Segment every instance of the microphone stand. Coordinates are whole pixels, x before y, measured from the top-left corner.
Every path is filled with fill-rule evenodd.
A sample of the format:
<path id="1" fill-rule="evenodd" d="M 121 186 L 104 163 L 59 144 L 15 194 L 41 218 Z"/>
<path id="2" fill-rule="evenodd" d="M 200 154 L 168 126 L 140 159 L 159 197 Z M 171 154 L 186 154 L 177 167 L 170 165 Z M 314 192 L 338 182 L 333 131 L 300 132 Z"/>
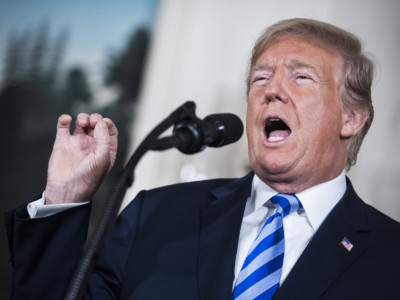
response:
<path id="1" fill-rule="evenodd" d="M 177 122 L 187 118 L 195 118 L 195 103 L 191 101 L 187 101 L 173 112 L 164 120 L 151 131 L 138 147 L 129 160 L 122 172 L 120 179 L 111 193 L 109 199 L 104 208 L 103 213 L 97 225 L 90 241 L 86 247 L 81 257 L 74 274 L 69 284 L 64 300 L 79 300 L 83 295 L 84 289 L 101 248 L 107 232 L 117 215 L 127 189 L 134 182 L 134 170 L 137 164 L 142 157 L 152 146 L 157 139 L 164 131 Z"/>

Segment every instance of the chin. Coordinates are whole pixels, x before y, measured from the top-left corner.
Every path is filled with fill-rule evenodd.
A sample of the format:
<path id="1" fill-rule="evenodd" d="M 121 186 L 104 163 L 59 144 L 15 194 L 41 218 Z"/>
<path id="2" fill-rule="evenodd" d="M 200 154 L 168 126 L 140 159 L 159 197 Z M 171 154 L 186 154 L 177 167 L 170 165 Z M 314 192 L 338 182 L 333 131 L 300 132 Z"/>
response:
<path id="1" fill-rule="evenodd" d="M 268 158 L 270 159 L 256 160 L 251 161 L 254 170 L 256 174 L 260 177 L 265 177 L 263 178 L 270 177 L 268 178 L 280 177 L 284 174 L 288 172 L 289 168 L 287 162 L 283 162 L 282 160 L 274 158 Z"/>
<path id="2" fill-rule="evenodd" d="M 268 168 L 262 167 L 264 168 L 254 168 L 255 174 L 265 183 L 271 188 L 275 190 L 280 193 L 286 193 L 290 194 L 299 192 L 296 180 L 291 175 L 286 169 L 286 171 L 281 168 Z"/>

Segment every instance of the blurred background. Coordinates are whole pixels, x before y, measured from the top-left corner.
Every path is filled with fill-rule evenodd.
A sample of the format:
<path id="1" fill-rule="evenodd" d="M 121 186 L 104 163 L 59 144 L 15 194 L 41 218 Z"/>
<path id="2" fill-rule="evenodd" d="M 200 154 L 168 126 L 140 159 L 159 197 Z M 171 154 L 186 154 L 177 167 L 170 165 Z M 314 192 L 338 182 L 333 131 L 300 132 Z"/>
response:
<path id="1" fill-rule="evenodd" d="M 396 0 L 313 0 L 307 1 L 279 0 L 175 0 L 87 1 L 83 3 L 74 0 L 58 3 L 54 1 L 2 0 L 0 4 L 0 86 L 1 158 L 0 179 L 2 198 L 0 204 L 2 212 L 28 201 L 44 190 L 47 164 L 55 134 L 57 118 L 62 112 L 76 116 L 80 112 L 99 112 L 115 121 L 119 129 L 119 156 L 114 169 L 96 195 L 91 225 L 95 224 L 109 192 L 127 158 L 150 130 L 178 106 L 190 99 L 197 103 L 197 115 L 202 118 L 211 113 L 233 112 L 244 121 L 246 108 L 245 83 L 248 60 L 253 43 L 264 28 L 282 19 L 294 17 L 307 17 L 329 22 L 351 31 L 363 40 L 367 52 L 371 53 L 377 67 L 373 95 L 376 117 L 359 155 L 357 166 L 348 173 L 359 194 L 364 200 L 400 222 L 399 182 L 400 160 L 397 149 L 400 144 L 400 95 L 397 90 L 400 80 L 400 39 L 397 32 L 400 27 L 400 2 Z M 163 152 L 151 152 L 146 155 L 136 169 L 134 186 L 127 192 L 124 205 L 130 202 L 138 190 L 171 183 L 217 177 L 241 176 L 250 170 L 247 155 L 247 142 L 244 135 L 239 142 L 219 149 L 212 148 L 195 155 L 184 155 L 174 149 Z M 0 299 L 8 299 L 11 282 L 11 271 L 4 225 L 1 221 L 0 247 L 1 262 Z"/>

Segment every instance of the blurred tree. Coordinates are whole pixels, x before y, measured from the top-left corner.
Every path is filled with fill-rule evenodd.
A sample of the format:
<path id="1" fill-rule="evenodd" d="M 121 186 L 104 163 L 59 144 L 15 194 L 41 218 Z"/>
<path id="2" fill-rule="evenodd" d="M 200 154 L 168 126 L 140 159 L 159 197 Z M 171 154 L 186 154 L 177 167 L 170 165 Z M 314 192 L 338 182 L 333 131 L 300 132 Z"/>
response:
<path id="1" fill-rule="evenodd" d="M 52 46 L 48 50 L 48 58 L 46 61 L 47 66 L 46 67 L 46 79 L 50 85 L 50 86 L 55 87 L 59 76 L 62 62 L 65 52 L 67 42 L 69 35 L 67 30 L 64 29 L 54 38 Z"/>
<path id="2" fill-rule="evenodd" d="M 14 35 L 10 35 L 8 38 L 8 42 L 6 48 L 5 58 L 4 59 L 3 77 L 2 87 L 10 86 L 25 79 L 26 70 L 27 66 L 25 54 L 26 54 L 25 48 L 26 44 L 29 40 L 30 35 L 26 32 L 20 36 Z"/>
<path id="3" fill-rule="evenodd" d="M 112 55 L 105 76 L 105 84 L 108 86 L 116 86 L 119 92 L 118 98 L 114 106 L 109 109 L 110 117 L 114 119 L 119 130 L 119 160 L 116 162 L 117 168 L 121 166 L 126 156 L 126 152 L 130 134 L 127 133 L 128 127 L 132 120 L 134 112 L 134 104 L 136 103 L 140 89 L 143 71 L 149 46 L 150 35 L 147 28 L 138 28 L 131 36 L 125 48 L 121 53 Z"/>
<path id="4" fill-rule="evenodd" d="M 124 101 L 135 101 L 138 94 L 141 82 L 143 68 L 146 58 L 147 51 L 149 43 L 149 31 L 145 28 L 140 28 L 133 33 L 127 45 L 126 49 L 119 54 L 112 56 L 105 78 L 105 83 L 109 86 L 114 85 L 120 88 L 120 99 Z"/>
<path id="5" fill-rule="evenodd" d="M 74 115 L 78 112 L 87 111 L 90 103 L 92 99 L 92 93 L 90 89 L 87 77 L 85 71 L 81 67 L 75 66 L 68 71 L 64 85 L 64 88 L 62 92 L 62 100 L 60 104 L 60 113 L 66 113 Z"/>
<path id="6" fill-rule="evenodd" d="M 30 63 L 29 68 L 29 72 L 27 75 L 34 80 L 39 80 L 44 78 L 46 74 L 45 70 L 45 61 L 47 57 L 47 53 L 50 47 L 48 33 L 49 35 L 49 26 L 47 22 L 42 22 L 37 32 L 36 38 L 31 46 L 29 62 Z"/>
<path id="7" fill-rule="evenodd" d="M 47 92 L 51 89 L 55 89 L 55 84 L 59 76 L 61 64 L 68 35 L 66 30 L 62 30 L 52 42 L 49 36 L 49 24 L 43 21 L 35 31 L 29 28 L 21 34 L 13 33 L 9 35 L 4 61 L 2 88 L 19 84 L 28 85 L 44 88 Z"/>
<path id="8" fill-rule="evenodd" d="M 32 29 L 26 30 L 21 34 L 10 34 L 4 59 L 4 66 L 0 94 L 0 138 L 2 145 L 0 152 L 0 163 L 1 167 L 0 176 L 0 189 L 4 198 L 0 205 L 0 210 L 4 211 L 21 203 L 30 200 L 32 196 L 43 191 L 46 181 L 46 172 L 48 160 L 54 139 L 55 127 L 57 116 L 54 112 L 54 104 L 57 100 L 58 92 L 55 85 L 58 76 L 66 38 L 65 33 L 61 33 L 53 44 L 49 36 L 49 26 L 44 22 L 36 31 Z M 9 291 L 11 284 L 11 267 L 7 261 L 9 256 L 4 233 L 1 237 L 0 258 L 4 269 L 0 277 L 0 291 Z"/>

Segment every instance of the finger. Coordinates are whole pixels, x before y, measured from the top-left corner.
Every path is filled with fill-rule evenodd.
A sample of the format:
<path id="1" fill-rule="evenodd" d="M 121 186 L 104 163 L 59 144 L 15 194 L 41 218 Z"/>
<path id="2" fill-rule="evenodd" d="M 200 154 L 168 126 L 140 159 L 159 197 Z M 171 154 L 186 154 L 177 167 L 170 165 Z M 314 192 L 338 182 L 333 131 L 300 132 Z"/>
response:
<path id="1" fill-rule="evenodd" d="M 107 124 L 110 136 L 116 136 L 118 135 L 118 131 L 117 128 L 112 120 L 108 118 L 104 118 L 103 121 L 105 121 Z"/>
<path id="2" fill-rule="evenodd" d="M 89 117 L 89 115 L 85 113 L 82 113 L 78 114 L 75 124 L 74 136 L 76 134 L 84 134 L 87 132 L 87 128 L 90 124 Z"/>
<path id="3" fill-rule="evenodd" d="M 90 126 L 92 129 L 96 127 L 96 125 L 99 121 L 103 119 L 102 115 L 101 115 L 97 113 L 93 113 L 95 114 L 91 114 L 89 119 L 90 121 Z"/>
<path id="4" fill-rule="evenodd" d="M 57 127 L 57 135 L 59 136 L 63 136 L 70 135 L 70 126 L 72 119 L 72 118 L 70 115 L 64 114 L 58 118 Z"/>
<path id="5" fill-rule="evenodd" d="M 101 120 L 99 121 L 98 121 L 96 126 L 94 129 L 94 138 L 96 142 L 96 153 L 99 157 L 103 157 L 103 159 L 107 160 L 109 159 L 110 145 L 110 135 L 107 122 Z"/>
<path id="6" fill-rule="evenodd" d="M 118 132 L 117 128 L 112 120 L 108 118 L 104 118 L 103 121 L 107 123 L 110 137 L 110 143 L 109 150 L 110 164 L 109 171 L 112 167 L 116 159 L 118 144 Z"/>

